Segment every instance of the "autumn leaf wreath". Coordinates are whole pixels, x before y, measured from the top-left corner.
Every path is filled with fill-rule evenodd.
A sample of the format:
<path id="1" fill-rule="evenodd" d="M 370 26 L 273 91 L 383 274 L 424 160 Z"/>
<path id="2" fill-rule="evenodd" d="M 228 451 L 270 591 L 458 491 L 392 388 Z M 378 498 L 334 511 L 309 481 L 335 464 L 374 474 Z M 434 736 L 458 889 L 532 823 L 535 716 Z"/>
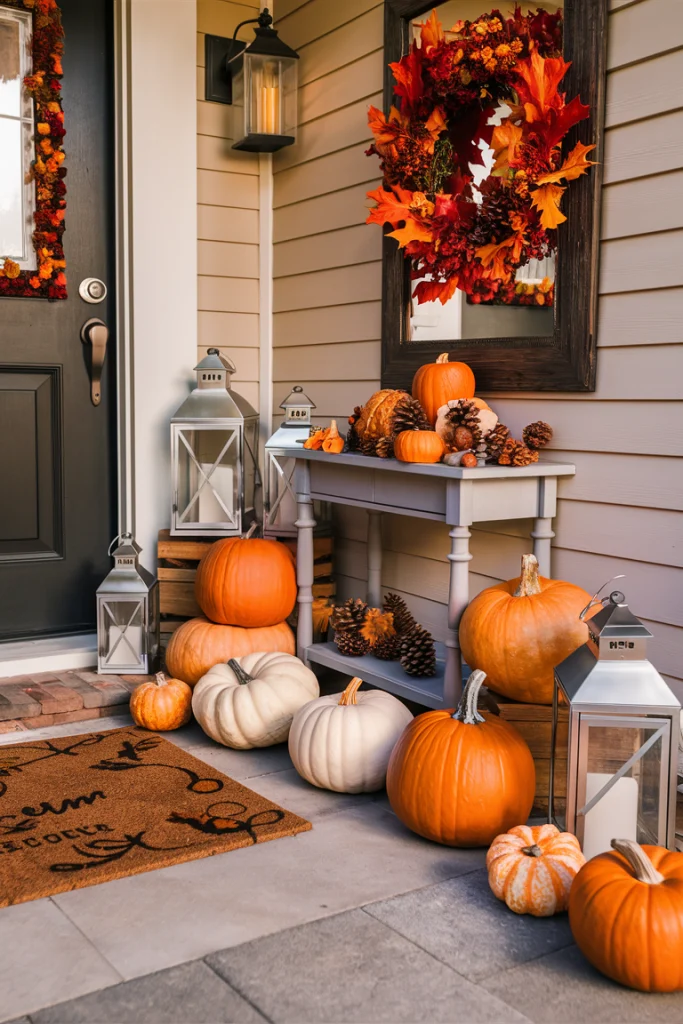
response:
<path id="1" fill-rule="evenodd" d="M 558 87 L 570 65 L 562 59 L 562 12 L 522 15 L 519 5 L 507 20 L 497 9 L 475 21 L 460 21 L 445 32 L 434 11 L 420 27 L 420 39 L 399 62 L 391 64 L 396 100 L 388 115 L 371 105 L 368 119 L 375 141 L 367 153 L 380 156 L 384 184 L 367 195 L 375 202 L 367 221 L 393 227 L 390 233 L 411 263 L 411 278 L 418 281 L 413 297 L 419 302 L 438 300 L 445 304 L 459 288 L 476 301 L 488 302 L 504 296 L 521 265 L 550 256 L 557 246 L 557 227 L 567 219 L 559 208 L 566 184 L 584 174 L 592 163 L 585 156 L 596 147 L 578 142 L 563 160 L 561 144 L 568 131 L 591 112 L 576 96 L 568 104 Z M 492 172 L 475 186 L 473 171 L 492 150 Z"/>

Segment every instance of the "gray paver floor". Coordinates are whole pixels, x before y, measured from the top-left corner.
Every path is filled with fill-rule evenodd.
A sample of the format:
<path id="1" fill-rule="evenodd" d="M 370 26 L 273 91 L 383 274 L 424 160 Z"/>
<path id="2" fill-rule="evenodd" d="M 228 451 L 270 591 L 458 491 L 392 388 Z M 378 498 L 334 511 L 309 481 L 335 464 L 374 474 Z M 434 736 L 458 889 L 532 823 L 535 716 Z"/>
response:
<path id="1" fill-rule="evenodd" d="M 450 850 L 412 836 L 395 817 L 383 795 L 344 797 L 311 788 L 293 773 L 285 746 L 240 753 L 216 746 L 194 725 L 167 737 L 231 776 L 314 822 L 309 833 L 0 910 L 0 1020 L 28 1024 L 219 1024 L 249 1022 L 368 1022 L 462 1022 L 622 1024 L 656 1021 L 683 1024 L 683 995 L 648 996 L 623 989 L 597 974 L 575 949 L 565 916 L 540 921 L 515 916 L 489 892 L 484 869 L 484 851 Z M 88 731 L 84 723 L 44 730 L 46 736 Z M 121 718 L 98 722 L 98 728 L 120 727 Z"/>

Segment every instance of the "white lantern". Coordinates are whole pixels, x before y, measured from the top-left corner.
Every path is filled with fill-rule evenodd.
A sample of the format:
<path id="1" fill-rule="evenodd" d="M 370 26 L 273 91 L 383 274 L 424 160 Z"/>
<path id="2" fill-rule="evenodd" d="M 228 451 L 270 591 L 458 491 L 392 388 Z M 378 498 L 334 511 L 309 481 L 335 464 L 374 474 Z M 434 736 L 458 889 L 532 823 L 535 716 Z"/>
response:
<path id="1" fill-rule="evenodd" d="M 296 459 L 276 454 L 277 450 L 304 443 L 310 435 L 311 423 L 311 412 L 316 406 L 304 393 L 302 387 L 297 384 L 279 407 L 285 411 L 285 420 L 265 444 L 266 465 L 265 469 L 264 536 L 277 537 L 297 536 L 295 523 L 297 518 L 296 499 L 293 482 Z"/>
<path id="2" fill-rule="evenodd" d="M 140 549 L 130 533 L 124 533 L 112 542 L 114 566 L 97 591 L 98 674 L 146 674 L 155 670 L 159 651 L 159 607 L 158 582 L 151 573 L 138 563 Z"/>

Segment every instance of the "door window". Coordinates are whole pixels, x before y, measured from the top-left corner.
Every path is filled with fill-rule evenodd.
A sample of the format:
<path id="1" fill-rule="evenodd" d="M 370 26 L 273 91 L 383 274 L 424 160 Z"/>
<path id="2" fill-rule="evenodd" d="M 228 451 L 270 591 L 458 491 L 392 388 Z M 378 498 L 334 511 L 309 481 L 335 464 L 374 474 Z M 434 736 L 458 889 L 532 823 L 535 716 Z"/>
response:
<path id="1" fill-rule="evenodd" d="M 32 70 L 32 24 L 30 12 L 0 6 L 0 260 L 9 257 L 24 270 L 36 270 L 36 254 L 32 243 L 33 217 L 35 206 L 35 190 L 31 176 L 31 164 L 33 157 L 33 102 L 22 81 Z"/>

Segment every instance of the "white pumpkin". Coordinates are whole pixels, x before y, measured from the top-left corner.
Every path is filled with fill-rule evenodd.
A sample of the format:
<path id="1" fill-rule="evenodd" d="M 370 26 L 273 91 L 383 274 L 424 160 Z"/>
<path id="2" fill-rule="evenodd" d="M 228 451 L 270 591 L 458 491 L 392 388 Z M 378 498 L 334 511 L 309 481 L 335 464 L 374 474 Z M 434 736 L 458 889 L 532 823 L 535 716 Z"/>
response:
<path id="1" fill-rule="evenodd" d="M 199 680 L 193 691 L 192 708 L 195 718 L 206 733 L 217 742 L 235 749 L 248 749 L 268 746 L 286 741 L 294 713 L 303 705 L 319 695 L 319 685 L 315 674 L 297 658 L 282 652 L 250 653 L 215 666 Z"/>
<path id="2" fill-rule="evenodd" d="M 296 769 L 303 778 L 317 787 L 345 793 L 373 792 L 384 787 L 389 759 L 395 743 L 413 716 L 397 698 L 381 690 L 357 693 L 363 680 L 355 676 L 343 693 L 323 696 L 306 704 L 295 714 L 289 737 L 289 752 Z"/>

